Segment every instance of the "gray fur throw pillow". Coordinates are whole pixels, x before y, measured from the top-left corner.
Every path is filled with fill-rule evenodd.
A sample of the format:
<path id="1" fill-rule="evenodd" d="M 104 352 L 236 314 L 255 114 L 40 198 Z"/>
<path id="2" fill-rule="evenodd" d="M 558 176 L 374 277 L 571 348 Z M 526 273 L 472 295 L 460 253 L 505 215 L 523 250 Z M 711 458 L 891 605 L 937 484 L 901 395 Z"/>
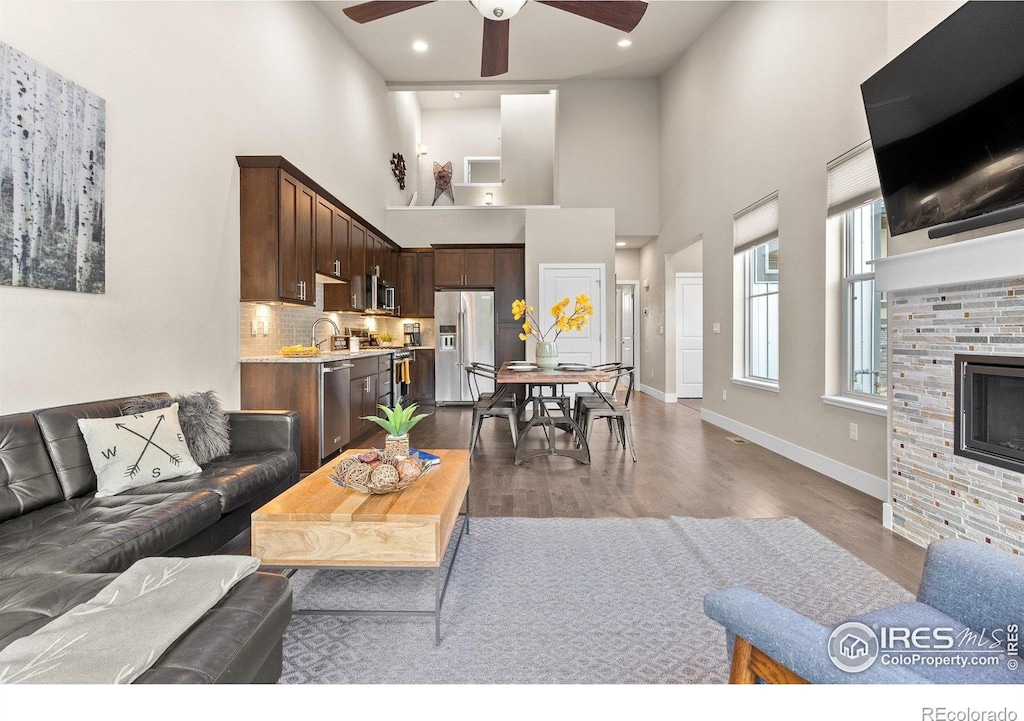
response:
<path id="1" fill-rule="evenodd" d="M 178 417 L 187 446 L 196 463 L 203 464 L 230 452 L 229 428 L 228 419 L 214 390 L 210 390 L 168 398 L 139 398 L 129 401 L 121 410 L 123 415 L 131 415 L 170 406 L 175 402 L 179 404 Z"/>

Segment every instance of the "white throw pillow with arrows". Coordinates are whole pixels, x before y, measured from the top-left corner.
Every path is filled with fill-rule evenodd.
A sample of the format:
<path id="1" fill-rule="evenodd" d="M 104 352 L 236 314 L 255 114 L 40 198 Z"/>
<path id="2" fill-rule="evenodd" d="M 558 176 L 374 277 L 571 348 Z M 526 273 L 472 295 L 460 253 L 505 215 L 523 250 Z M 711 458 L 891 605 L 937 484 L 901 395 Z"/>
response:
<path id="1" fill-rule="evenodd" d="M 198 473 L 202 470 L 195 462 L 190 454 L 178 420 L 178 404 L 174 403 L 169 407 L 139 414 L 103 419 L 79 419 L 78 424 L 86 442 L 91 462 L 97 476 L 97 497 L 110 496 L 135 487 Z"/>

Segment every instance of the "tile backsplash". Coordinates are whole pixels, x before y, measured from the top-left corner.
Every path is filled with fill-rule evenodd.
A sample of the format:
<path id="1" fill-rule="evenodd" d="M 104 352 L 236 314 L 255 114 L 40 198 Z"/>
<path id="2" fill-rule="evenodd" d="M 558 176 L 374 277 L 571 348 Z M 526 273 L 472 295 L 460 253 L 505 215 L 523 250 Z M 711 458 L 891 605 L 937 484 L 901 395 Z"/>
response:
<path id="1" fill-rule="evenodd" d="M 367 316 L 344 313 L 324 313 L 323 308 L 323 284 L 316 283 L 316 306 L 290 306 L 253 303 L 239 303 L 240 357 L 275 355 L 283 345 L 310 344 L 310 332 L 313 324 L 318 318 L 327 317 L 335 322 L 342 334 L 346 334 L 346 329 L 364 329 L 376 332 L 390 332 L 394 337 L 393 344 L 400 345 L 404 343 L 402 323 L 404 319 Z M 421 334 L 424 345 L 431 345 L 433 341 L 433 319 L 410 319 L 421 323 Z M 327 323 L 317 326 L 317 341 L 326 339 L 333 331 Z M 252 321 L 257 322 L 258 333 L 252 336 Z M 269 325 L 266 335 L 263 328 L 264 321 Z"/>

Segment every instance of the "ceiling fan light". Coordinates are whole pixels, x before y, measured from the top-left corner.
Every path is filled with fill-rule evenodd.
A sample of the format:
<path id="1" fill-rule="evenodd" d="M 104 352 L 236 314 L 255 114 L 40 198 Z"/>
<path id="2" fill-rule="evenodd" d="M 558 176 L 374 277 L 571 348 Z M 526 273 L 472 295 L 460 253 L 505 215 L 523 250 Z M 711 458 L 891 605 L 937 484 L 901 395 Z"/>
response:
<path id="1" fill-rule="evenodd" d="M 470 0 L 471 4 L 487 19 L 503 21 L 508 20 L 515 16 L 522 8 L 525 4 L 527 0 Z"/>

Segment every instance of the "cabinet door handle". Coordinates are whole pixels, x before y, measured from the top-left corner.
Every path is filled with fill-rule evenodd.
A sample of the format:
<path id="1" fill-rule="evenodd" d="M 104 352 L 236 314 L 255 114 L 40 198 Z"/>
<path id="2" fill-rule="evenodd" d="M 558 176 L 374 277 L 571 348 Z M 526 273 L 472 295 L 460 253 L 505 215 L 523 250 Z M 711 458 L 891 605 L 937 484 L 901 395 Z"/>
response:
<path id="1" fill-rule="evenodd" d="M 305 300 L 306 298 L 305 281 L 299 281 L 299 300 Z"/>
<path id="2" fill-rule="evenodd" d="M 356 306 L 356 296 L 355 292 L 352 296 L 352 307 L 355 308 Z"/>
<path id="3" fill-rule="evenodd" d="M 334 267 L 335 275 L 340 275 L 340 260 L 335 260 L 334 263 Z"/>

